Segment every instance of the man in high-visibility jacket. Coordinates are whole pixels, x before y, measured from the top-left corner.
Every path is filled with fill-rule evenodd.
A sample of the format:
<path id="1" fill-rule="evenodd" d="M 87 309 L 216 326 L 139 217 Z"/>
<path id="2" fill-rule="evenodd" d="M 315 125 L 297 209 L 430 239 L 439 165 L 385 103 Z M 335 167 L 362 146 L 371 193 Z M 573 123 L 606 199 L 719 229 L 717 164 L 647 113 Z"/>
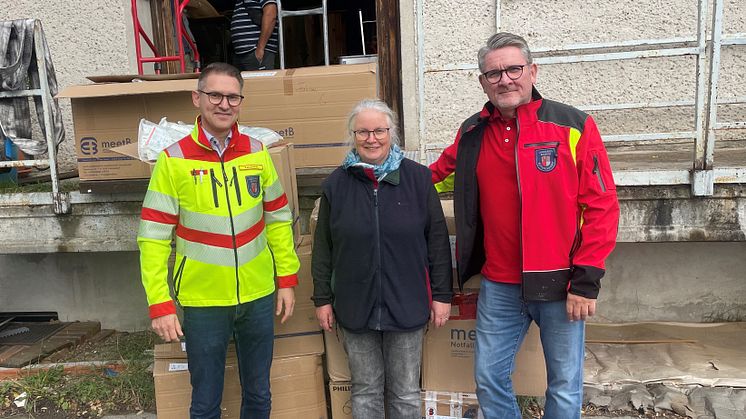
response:
<path id="1" fill-rule="evenodd" d="M 143 206 L 138 238 L 141 255 L 141 273 L 148 300 L 153 329 L 165 341 L 174 341 L 184 335 L 192 387 L 191 418 L 220 418 L 225 362 L 229 338 L 234 337 L 242 386 L 241 418 L 269 418 L 271 404 L 269 377 L 273 348 L 273 315 L 283 314 L 282 322 L 292 315 L 299 262 L 294 250 L 291 210 L 268 152 L 260 142 L 238 132 L 237 121 L 243 82 L 239 70 L 224 63 L 213 63 L 205 68 L 199 78 L 197 90 L 192 93 L 193 104 L 200 110 L 193 132 L 161 153 L 154 168 Z M 176 258 L 173 277 L 173 298 L 169 289 L 167 264 L 175 231 Z M 176 314 L 176 303 L 184 310 L 184 334 Z M 277 282 L 277 303 L 274 305 L 275 277 Z"/>

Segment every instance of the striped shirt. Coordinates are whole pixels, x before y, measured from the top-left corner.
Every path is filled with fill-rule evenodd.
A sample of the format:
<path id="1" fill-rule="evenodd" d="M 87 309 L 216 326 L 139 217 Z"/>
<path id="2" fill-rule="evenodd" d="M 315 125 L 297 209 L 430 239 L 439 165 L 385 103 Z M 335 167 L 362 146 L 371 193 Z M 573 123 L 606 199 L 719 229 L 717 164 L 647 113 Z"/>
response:
<path id="1" fill-rule="evenodd" d="M 247 54 L 255 50 L 260 37 L 261 27 L 255 24 L 250 17 L 249 10 L 261 11 L 268 4 L 276 4 L 276 0 L 236 0 L 231 25 L 231 36 L 235 54 Z M 273 31 L 265 47 L 266 51 L 278 53 L 278 29 L 276 23 Z"/>

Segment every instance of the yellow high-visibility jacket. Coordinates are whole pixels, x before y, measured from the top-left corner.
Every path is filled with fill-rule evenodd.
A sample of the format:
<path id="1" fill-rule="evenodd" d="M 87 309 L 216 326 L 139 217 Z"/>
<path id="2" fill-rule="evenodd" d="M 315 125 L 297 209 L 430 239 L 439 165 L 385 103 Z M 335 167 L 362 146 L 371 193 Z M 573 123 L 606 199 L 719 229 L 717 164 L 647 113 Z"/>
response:
<path id="1" fill-rule="evenodd" d="M 147 296 L 151 319 L 176 312 L 174 301 L 169 292 L 167 262 L 171 252 L 171 242 L 175 232 L 176 258 L 173 277 L 174 299 L 183 306 L 228 306 L 248 302 L 273 293 L 275 289 L 275 272 L 279 288 L 296 286 L 299 261 L 295 252 L 292 230 L 292 213 L 270 156 L 262 143 L 238 132 L 237 125 L 233 127 L 230 141 L 222 157 L 211 148 L 198 120 L 192 133 L 160 153 L 153 171 L 143 205 L 137 241 L 140 251 L 141 276 Z"/>

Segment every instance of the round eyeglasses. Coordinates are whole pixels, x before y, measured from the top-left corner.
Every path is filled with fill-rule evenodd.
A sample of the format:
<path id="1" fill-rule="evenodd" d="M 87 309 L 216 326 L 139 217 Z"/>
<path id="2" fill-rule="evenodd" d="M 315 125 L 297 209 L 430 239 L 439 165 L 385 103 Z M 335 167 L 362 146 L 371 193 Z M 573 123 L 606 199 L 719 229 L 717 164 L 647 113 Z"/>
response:
<path id="1" fill-rule="evenodd" d="M 380 140 L 384 139 L 390 128 L 377 128 L 373 130 L 367 130 L 363 129 L 359 130 L 355 130 L 353 131 L 359 140 L 365 140 L 369 138 L 370 134 L 373 134 L 376 139 Z"/>
<path id="2" fill-rule="evenodd" d="M 197 90 L 198 92 L 207 96 L 210 103 L 214 105 L 220 105 L 223 101 L 224 98 L 227 99 L 229 106 L 234 107 L 239 106 L 244 98 L 244 96 L 240 95 L 230 94 L 232 95 L 226 95 L 216 92 L 208 92 L 200 90 Z"/>
<path id="3" fill-rule="evenodd" d="M 503 73 L 511 80 L 516 80 L 522 76 L 525 65 L 514 65 L 502 70 L 492 70 L 481 74 L 489 83 L 493 84 L 497 84 L 502 79 Z"/>

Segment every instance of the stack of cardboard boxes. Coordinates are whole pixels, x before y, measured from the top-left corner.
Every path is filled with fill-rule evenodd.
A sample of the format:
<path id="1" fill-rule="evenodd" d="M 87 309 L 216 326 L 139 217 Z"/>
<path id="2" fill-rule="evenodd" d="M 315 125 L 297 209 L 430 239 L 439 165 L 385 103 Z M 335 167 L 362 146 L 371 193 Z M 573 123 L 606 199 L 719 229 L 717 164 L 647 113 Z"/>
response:
<path id="1" fill-rule="evenodd" d="M 295 164 L 300 168 L 335 166 L 341 162 L 348 148 L 347 116 L 355 103 L 362 99 L 378 97 L 375 64 L 357 64 L 353 65 L 317 67 L 242 73 L 244 80 L 243 94 L 245 98 L 240 108 L 239 124 L 270 128 L 294 144 L 296 149 Z M 118 147 L 136 144 L 138 140 L 138 125 L 141 118 L 156 122 L 165 116 L 169 121 L 193 123 L 198 113 L 192 103 L 191 92 L 196 89 L 197 79 L 183 79 L 118 83 L 100 83 L 67 87 L 59 94 L 58 98 L 71 98 L 79 176 L 82 181 L 93 181 L 149 178 L 150 166 L 134 157 L 120 154 L 111 150 Z"/>

